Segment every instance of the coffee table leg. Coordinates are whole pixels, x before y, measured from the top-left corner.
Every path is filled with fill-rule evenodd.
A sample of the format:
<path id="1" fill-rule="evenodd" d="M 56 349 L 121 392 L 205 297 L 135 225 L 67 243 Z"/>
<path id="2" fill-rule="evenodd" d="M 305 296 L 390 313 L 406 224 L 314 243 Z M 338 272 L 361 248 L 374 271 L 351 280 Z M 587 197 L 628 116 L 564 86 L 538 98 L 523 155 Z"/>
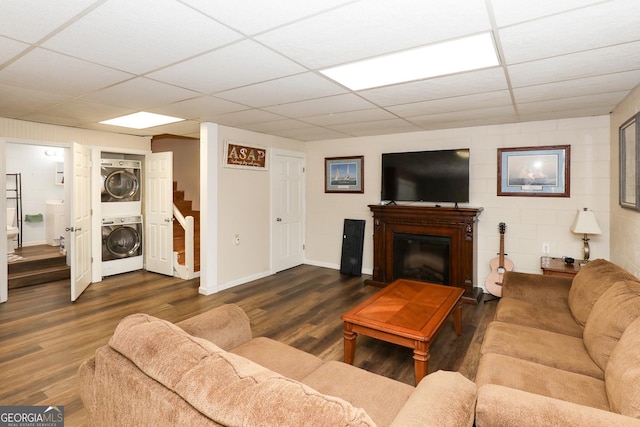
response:
<path id="1" fill-rule="evenodd" d="M 429 343 L 419 341 L 414 344 L 414 354 L 413 358 L 414 360 L 415 382 L 416 386 L 427 374 L 428 370 L 428 361 L 430 357 L 429 352 Z"/>
<path id="2" fill-rule="evenodd" d="M 343 333 L 344 339 L 344 362 L 352 365 L 354 361 L 357 334 L 351 330 L 351 325 L 345 322 L 344 327 Z"/>
<path id="3" fill-rule="evenodd" d="M 460 300 L 454 309 L 453 314 L 454 326 L 456 334 L 459 336 L 462 334 L 461 323 L 461 315 L 462 303 Z"/>

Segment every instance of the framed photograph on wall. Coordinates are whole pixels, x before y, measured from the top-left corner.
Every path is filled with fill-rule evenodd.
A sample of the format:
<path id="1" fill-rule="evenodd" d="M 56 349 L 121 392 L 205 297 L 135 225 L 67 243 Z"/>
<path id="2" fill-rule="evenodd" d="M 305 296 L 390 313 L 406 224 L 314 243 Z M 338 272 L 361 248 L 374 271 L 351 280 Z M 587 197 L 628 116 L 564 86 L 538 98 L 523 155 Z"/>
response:
<path id="1" fill-rule="evenodd" d="M 566 197 L 570 197 L 570 145 L 557 145 L 555 146 L 504 148 L 498 149 L 498 169 L 497 196 L 504 196 Z"/>
<path id="2" fill-rule="evenodd" d="M 337 157 L 325 158 L 325 193 L 364 193 L 364 183 L 363 179 L 364 167 L 364 156 L 353 156 L 351 157 Z"/>
<path id="3" fill-rule="evenodd" d="M 636 210 L 640 210 L 640 198 L 638 192 L 640 182 L 640 178 L 638 172 L 638 164 L 640 144 L 640 128 L 638 125 L 639 114 L 632 117 L 621 125 L 619 129 L 619 148 L 620 152 L 619 179 L 619 203 L 621 207 Z"/>

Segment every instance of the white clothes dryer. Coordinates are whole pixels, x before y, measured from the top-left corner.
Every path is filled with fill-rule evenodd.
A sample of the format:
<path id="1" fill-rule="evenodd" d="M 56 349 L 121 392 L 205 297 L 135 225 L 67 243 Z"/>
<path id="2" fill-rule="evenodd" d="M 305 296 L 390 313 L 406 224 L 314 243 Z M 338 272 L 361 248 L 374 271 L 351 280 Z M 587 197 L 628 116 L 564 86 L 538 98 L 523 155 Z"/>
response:
<path id="1" fill-rule="evenodd" d="M 101 197 L 102 217 L 112 217 L 128 215 L 141 215 L 141 196 L 142 190 L 141 161 L 120 159 L 101 159 Z"/>
<path id="2" fill-rule="evenodd" d="M 102 277 L 138 270 L 143 268 L 143 231 L 142 216 L 138 216 L 106 218 L 102 219 Z"/>

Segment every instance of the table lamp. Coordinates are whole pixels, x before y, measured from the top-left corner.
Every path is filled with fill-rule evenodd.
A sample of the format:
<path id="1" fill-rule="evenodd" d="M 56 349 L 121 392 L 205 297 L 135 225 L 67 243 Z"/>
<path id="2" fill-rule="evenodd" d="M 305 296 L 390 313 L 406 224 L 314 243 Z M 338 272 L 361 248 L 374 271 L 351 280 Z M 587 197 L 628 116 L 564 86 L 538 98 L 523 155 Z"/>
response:
<path id="1" fill-rule="evenodd" d="M 589 261 L 590 251 L 588 234 L 601 234 L 601 230 L 598 225 L 593 211 L 589 211 L 586 207 L 582 210 L 579 210 L 572 226 L 571 227 L 571 231 L 576 234 L 584 234 L 583 240 L 584 242 L 583 251 L 583 259 L 585 264 Z"/>

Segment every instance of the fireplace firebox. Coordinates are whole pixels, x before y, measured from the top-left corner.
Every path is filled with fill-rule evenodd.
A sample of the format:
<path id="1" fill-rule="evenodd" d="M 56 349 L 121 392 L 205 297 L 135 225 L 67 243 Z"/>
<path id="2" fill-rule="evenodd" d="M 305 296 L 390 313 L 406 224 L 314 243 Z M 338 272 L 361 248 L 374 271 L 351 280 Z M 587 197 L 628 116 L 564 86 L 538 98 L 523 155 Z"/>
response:
<path id="1" fill-rule="evenodd" d="M 483 208 L 454 208 L 396 205 L 391 206 L 369 205 L 374 217 L 374 259 L 373 278 L 366 283 L 384 286 L 399 278 L 406 278 L 414 280 L 460 287 L 464 289 L 463 302 L 477 304 L 482 296 L 482 289 L 477 286 L 477 271 L 476 266 L 477 254 L 476 224 Z"/>

